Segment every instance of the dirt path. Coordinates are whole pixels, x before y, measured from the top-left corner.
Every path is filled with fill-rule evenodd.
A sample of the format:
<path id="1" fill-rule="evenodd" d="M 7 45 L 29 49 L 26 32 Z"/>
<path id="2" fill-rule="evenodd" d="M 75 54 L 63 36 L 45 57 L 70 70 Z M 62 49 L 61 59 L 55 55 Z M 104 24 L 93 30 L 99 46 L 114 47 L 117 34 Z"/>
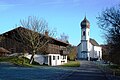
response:
<path id="1" fill-rule="evenodd" d="M 75 72 L 74 72 L 70 75 L 63 79 L 64 80 L 107 80 L 107 78 L 106 78 L 104 73 L 98 68 L 97 67 L 93 62 L 89 61 L 80 61 L 81 66 L 78 68 L 77 68 Z"/>

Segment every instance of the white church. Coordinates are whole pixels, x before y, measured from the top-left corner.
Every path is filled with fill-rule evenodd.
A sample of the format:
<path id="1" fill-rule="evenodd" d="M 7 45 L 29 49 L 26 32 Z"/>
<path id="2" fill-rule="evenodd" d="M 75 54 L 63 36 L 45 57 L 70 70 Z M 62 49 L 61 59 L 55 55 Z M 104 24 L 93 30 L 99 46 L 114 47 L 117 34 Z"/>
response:
<path id="1" fill-rule="evenodd" d="M 86 16 L 83 21 L 82 21 L 80 25 L 81 27 L 81 42 L 77 47 L 77 59 L 82 60 L 101 60 L 102 58 L 102 48 L 94 39 L 90 38 L 90 24 L 88 20 L 87 21 Z"/>

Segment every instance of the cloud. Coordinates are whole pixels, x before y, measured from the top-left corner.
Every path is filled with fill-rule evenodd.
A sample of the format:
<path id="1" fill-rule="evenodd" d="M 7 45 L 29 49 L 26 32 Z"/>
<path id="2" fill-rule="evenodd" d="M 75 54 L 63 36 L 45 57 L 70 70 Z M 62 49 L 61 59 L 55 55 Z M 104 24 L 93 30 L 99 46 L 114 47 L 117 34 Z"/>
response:
<path id="1" fill-rule="evenodd" d="M 64 1 L 62 0 L 51 0 L 53 1 L 49 1 L 39 2 L 40 5 L 46 5 L 44 6 L 51 5 L 63 5 Z"/>
<path id="2" fill-rule="evenodd" d="M 21 5 L 23 4 L 0 4 L 0 7 L 9 7 Z"/>
<path id="3" fill-rule="evenodd" d="M 50 5 L 59 6 L 68 6 L 66 5 L 76 6 L 80 5 L 79 1 L 80 3 L 80 0 L 47 0 L 45 1 L 38 1 L 38 4 L 41 5 L 46 6 Z"/>
<path id="4" fill-rule="evenodd" d="M 6 2 L 0 1 L 0 11 L 7 10 L 12 8 L 16 6 L 23 5 L 21 4 L 10 4 Z"/>

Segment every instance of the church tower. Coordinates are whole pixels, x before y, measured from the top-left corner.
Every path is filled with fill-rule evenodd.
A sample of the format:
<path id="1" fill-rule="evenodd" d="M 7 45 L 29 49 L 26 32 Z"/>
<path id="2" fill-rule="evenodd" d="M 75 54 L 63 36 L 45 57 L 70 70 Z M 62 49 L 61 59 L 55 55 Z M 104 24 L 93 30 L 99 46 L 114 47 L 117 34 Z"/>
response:
<path id="1" fill-rule="evenodd" d="M 81 33 L 81 42 L 77 47 L 77 59 L 82 60 L 80 59 L 89 60 L 101 60 L 102 58 L 102 48 L 94 39 L 90 38 L 90 23 L 86 18 L 86 16 L 83 21 L 80 23 Z"/>
<path id="2" fill-rule="evenodd" d="M 90 32 L 90 24 L 88 20 L 86 19 L 86 15 L 83 21 L 82 21 L 80 25 L 81 27 L 81 52 L 82 56 L 80 56 L 84 59 L 90 60 L 89 57 L 89 44 L 90 34 L 89 36 Z"/>

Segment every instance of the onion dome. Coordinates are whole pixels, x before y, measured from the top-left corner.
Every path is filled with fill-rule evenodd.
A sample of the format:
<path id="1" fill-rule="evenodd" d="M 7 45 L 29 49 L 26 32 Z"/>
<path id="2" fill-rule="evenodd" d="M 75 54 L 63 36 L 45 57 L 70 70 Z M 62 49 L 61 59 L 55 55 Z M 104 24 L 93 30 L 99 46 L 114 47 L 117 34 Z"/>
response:
<path id="1" fill-rule="evenodd" d="M 90 24 L 88 20 L 86 19 L 86 15 L 84 19 L 81 23 L 81 28 L 90 28 Z"/>

